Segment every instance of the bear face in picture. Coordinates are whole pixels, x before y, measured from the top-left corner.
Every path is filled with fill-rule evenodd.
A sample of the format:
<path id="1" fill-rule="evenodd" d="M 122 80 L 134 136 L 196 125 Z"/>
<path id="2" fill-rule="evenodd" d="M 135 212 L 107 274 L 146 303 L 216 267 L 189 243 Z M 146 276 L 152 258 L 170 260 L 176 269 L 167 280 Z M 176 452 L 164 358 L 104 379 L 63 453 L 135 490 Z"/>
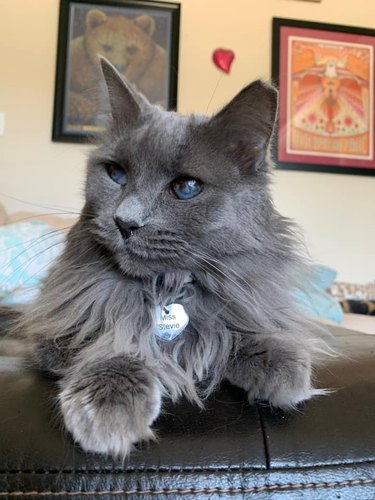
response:
<path id="1" fill-rule="evenodd" d="M 87 54 L 93 64 L 97 64 L 97 55 L 99 54 L 106 57 L 116 68 L 121 73 L 131 82 L 136 83 L 144 72 L 152 59 L 155 51 L 155 43 L 152 39 L 156 27 L 154 18 L 145 14 L 132 19 L 118 15 L 109 16 L 100 10 L 93 9 L 89 11 L 86 16 L 86 27 L 84 43 Z"/>
<path id="2" fill-rule="evenodd" d="M 167 69 L 167 51 L 153 40 L 156 24 L 155 19 L 148 15 L 142 15 L 132 18 L 121 15 L 110 15 L 98 9 L 90 9 L 85 15 L 85 34 L 75 37 L 72 41 L 70 47 L 68 113 L 68 124 L 83 124 L 94 125 L 98 113 L 97 96 L 93 94 L 93 90 L 96 86 L 96 82 L 100 79 L 99 56 L 104 56 L 115 66 L 118 71 L 152 102 L 158 104 L 166 104 L 168 88 Z"/>

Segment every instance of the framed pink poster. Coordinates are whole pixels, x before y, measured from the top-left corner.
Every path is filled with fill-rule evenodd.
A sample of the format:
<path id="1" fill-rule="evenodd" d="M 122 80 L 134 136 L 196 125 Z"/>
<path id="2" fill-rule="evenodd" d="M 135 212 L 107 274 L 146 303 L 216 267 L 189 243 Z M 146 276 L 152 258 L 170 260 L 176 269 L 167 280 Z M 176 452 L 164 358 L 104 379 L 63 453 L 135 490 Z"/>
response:
<path id="1" fill-rule="evenodd" d="M 279 167 L 283 168 L 353 174 L 375 175 L 375 137 L 374 114 L 375 92 L 374 78 L 375 54 L 375 30 L 335 25 L 274 18 L 273 29 L 272 77 L 279 89 L 280 94 L 276 160 Z"/>

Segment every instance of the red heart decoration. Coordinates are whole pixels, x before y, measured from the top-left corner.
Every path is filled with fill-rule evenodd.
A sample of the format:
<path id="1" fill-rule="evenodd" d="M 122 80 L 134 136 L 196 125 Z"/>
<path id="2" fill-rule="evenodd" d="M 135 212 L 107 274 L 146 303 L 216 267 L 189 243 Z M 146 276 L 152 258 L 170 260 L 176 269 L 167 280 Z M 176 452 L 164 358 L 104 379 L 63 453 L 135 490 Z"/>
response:
<path id="1" fill-rule="evenodd" d="M 217 48 L 213 53 L 213 61 L 216 66 L 220 69 L 226 73 L 230 72 L 231 65 L 234 59 L 235 55 L 233 51 L 229 49 Z"/>

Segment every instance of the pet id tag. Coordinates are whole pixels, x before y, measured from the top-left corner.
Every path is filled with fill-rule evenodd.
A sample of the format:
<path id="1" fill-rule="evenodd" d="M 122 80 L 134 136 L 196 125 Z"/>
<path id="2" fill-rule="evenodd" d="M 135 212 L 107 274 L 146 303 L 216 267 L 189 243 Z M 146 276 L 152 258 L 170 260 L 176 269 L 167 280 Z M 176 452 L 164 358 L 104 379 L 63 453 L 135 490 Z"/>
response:
<path id="1" fill-rule="evenodd" d="M 157 324 L 156 327 L 156 335 L 165 340 L 169 341 L 173 340 L 184 331 L 189 322 L 189 318 L 184 308 L 181 304 L 171 304 L 162 308 L 159 305 L 156 309 Z"/>

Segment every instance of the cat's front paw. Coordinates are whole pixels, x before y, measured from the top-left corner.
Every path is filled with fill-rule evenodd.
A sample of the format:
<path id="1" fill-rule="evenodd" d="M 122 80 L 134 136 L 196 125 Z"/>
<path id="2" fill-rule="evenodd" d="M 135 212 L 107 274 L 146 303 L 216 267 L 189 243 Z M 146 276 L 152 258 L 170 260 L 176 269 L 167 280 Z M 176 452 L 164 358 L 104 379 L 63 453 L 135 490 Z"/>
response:
<path id="1" fill-rule="evenodd" d="M 131 363 L 120 358 L 114 358 L 106 362 L 97 363 L 83 374 L 78 374 L 63 382 L 59 400 L 66 428 L 83 450 L 124 458 L 128 455 L 135 443 L 147 440 L 154 439 L 154 434 L 150 427 L 160 412 L 161 400 L 161 391 L 158 383 L 147 370 L 136 361 Z"/>
<path id="2" fill-rule="evenodd" d="M 291 408 L 295 407 L 300 403 L 313 397 L 318 392 L 312 387 L 311 378 L 311 362 L 307 353 L 305 356 L 296 358 L 290 357 L 278 362 L 274 360 L 271 364 L 266 367 L 263 377 L 256 377 L 247 392 L 248 400 L 251 404 L 257 400 L 266 401 L 272 406 L 280 408 Z"/>
<path id="3" fill-rule="evenodd" d="M 312 360 L 311 353 L 305 348 L 286 338 L 266 337 L 252 340 L 243 348 L 231 362 L 228 368 L 227 377 L 230 382 L 246 390 L 249 402 L 252 403 L 257 400 L 267 401 L 272 406 L 282 408 L 292 408 L 316 395 L 326 393 L 322 390 L 314 389 L 312 385 Z"/>

